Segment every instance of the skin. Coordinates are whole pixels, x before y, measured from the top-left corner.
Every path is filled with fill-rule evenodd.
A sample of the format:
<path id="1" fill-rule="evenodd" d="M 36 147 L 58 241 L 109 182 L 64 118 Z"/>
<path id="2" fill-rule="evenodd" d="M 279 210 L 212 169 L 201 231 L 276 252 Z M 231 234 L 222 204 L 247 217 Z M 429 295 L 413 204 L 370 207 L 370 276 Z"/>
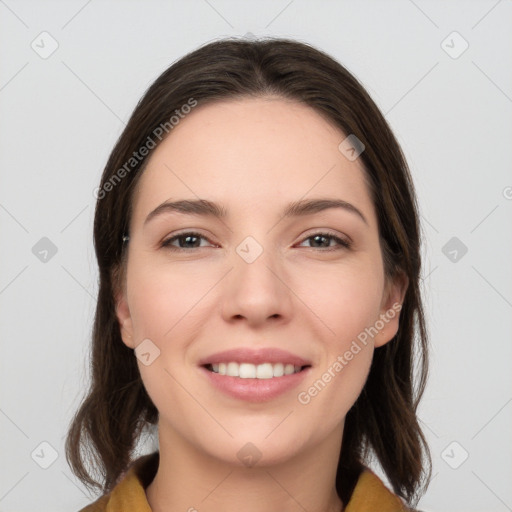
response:
<path id="1" fill-rule="evenodd" d="M 193 507 L 201 512 L 316 511 L 342 510 L 343 505 L 335 490 L 335 479 L 345 416 L 364 386 L 374 350 L 391 340 L 398 330 L 398 313 L 308 404 L 300 404 L 296 394 L 309 388 L 348 348 L 365 327 L 371 326 L 397 303 L 401 304 L 407 285 L 403 279 L 392 281 L 385 278 L 376 217 L 360 159 L 349 161 L 337 148 L 346 135 L 307 105 L 275 97 L 216 102 L 194 108 L 153 152 L 135 192 L 125 282 L 116 297 L 117 314 L 124 343 L 132 349 L 148 338 L 161 352 L 149 366 L 137 361 L 144 384 L 159 413 L 160 467 L 146 494 L 153 511 L 186 511 Z M 251 403 L 224 395 L 215 389 L 198 369 L 198 361 L 209 354 L 237 347 L 279 347 L 312 361 L 309 377 L 298 387 L 268 402 Z M 143 225 L 148 214 L 166 200 L 202 198 L 224 204 L 229 213 L 225 220 L 174 213 L 160 215 Z M 314 198 L 341 198 L 358 208 L 368 222 L 346 209 L 330 209 L 304 217 L 281 219 L 280 211 L 291 201 Z M 248 236 L 252 236 L 264 251 L 252 264 L 240 257 L 235 248 Z M 163 241 L 191 229 L 206 237 L 192 243 L 173 241 L 174 247 L 186 247 L 179 253 L 158 245 Z M 247 468 L 236 453 L 250 441 L 262 455 L 256 465 Z M 318 242 L 308 237 L 325 230 L 353 242 L 348 250 L 331 239 Z"/>

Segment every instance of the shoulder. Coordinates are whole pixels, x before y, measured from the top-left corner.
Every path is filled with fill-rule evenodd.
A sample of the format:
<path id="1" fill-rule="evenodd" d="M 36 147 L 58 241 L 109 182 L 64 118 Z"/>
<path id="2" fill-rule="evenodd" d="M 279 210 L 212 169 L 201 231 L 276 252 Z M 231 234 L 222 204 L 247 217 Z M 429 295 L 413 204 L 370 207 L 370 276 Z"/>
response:
<path id="1" fill-rule="evenodd" d="M 146 496 L 145 491 L 146 487 L 151 483 L 157 471 L 160 453 L 156 452 L 151 454 L 143 456 L 135 460 L 110 493 L 104 495 L 78 512 L 128 512 L 132 511 L 143 512 L 151 512 Z"/>
<path id="2" fill-rule="evenodd" d="M 373 512 L 377 510 L 380 512 L 408 512 L 409 510 L 402 499 L 387 488 L 377 475 L 368 468 L 364 468 L 359 477 L 351 497 L 344 512 Z"/>
<path id="3" fill-rule="evenodd" d="M 78 512 L 101 512 L 105 511 L 109 500 L 110 495 L 105 495 L 100 498 L 94 502 L 79 510 L 81 511 Z"/>

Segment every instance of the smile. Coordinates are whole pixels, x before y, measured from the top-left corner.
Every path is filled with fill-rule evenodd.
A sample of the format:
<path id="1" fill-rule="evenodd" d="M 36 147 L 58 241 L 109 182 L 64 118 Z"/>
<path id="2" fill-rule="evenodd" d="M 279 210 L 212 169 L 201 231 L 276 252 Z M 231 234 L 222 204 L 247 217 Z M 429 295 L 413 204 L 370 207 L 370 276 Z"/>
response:
<path id="1" fill-rule="evenodd" d="M 246 347 L 239 347 L 204 356 L 197 363 L 200 370 L 207 383 L 220 392 L 234 399 L 250 402 L 265 402 L 275 399 L 298 387 L 312 372 L 313 362 L 303 356 L 275 347 L 252 348 Z"/>
<path id="2" fill-rule="evenodd" d="M 306 367 L 297 365 L 280 363 L 272 363 L 268 362 L 260 364 L 229 362 L 222 362 L 214 364 L 209 364 L 205 366 L 208 370 L 214 373 L 225 376 L 236 377 L 243 379 L 270 379 L 293 374 L 301 371 Z"/>

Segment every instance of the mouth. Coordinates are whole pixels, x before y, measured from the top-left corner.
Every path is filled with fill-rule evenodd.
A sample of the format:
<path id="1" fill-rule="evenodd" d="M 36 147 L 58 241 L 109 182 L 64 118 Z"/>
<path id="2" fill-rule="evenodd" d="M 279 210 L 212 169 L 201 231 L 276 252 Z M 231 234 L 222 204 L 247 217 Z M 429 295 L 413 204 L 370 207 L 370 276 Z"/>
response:
<path id="1" fill-rule="evenodd" d="M 267 402 L 277 398 L 298 387 L 312 371 L 312 361 L 290 352 L 276 347 L 261 348 L 257 349 L 245 347 L 241 347 L 209 355 L 198 361 L 198 365 L 207 383 L 231 398 L 248 402 Z"/>
<path id="2" fill-rule="evenodd" d="M 310 365 L 296 365 L 288 363 L 276 363 L 266 362 L 259 364 L 254 364 L 246 362 L 241 363 L 231 361 L 227 362 L 223 362 L 203 365 L 204 368 L 211 372 L 221 376 L 236 377 L 242 379 L 269 379 L 278 378 L 294 374 L 299 373 L 310 367 Z"/>

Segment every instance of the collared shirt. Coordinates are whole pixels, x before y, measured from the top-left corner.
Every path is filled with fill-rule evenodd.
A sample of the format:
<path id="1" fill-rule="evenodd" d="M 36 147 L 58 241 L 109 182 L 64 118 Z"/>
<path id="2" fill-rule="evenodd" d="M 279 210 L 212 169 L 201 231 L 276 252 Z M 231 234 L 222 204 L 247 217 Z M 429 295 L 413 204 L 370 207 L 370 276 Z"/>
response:
<path id="1" fill-rule="evenodd" d="M 152 512 L 146 497 L 145 489 L 152 482 L 158 467 L 158 452 L 143 456 L 137 459 L 109 494 L 104 495 L 93 503 L 80 510 L 80 512 Z M 346 505 L 343 512 L 407 512 L 407 508 L 399 497 L 393 494 L 373 472 L 365 468 L 359 477 L 349 502 Z"/>

